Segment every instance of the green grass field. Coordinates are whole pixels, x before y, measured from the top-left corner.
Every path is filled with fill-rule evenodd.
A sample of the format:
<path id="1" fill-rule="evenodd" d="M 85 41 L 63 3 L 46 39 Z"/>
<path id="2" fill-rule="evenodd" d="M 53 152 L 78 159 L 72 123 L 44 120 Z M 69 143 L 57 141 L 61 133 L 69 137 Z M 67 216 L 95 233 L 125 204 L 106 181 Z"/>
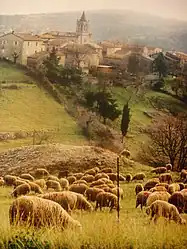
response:
<path id="1" fill-rule="evenodd" d="M 59 248 L 68 249 L 127 249 L 150 249 L 154 248 L 159 249 L 168 249 L 172 248 L 177 249 L 186 249 L 186 225 L 179 225 L 172 222 L 169 224 L 161 217 L 157 225 L 153 224 L 149 224 L 149 218 L 146 214 L 144 209 L 143 213 L 139 208 L 135 209 L 135 201 L 136 199 L 134 189 L 136 183 L 124 183 L 120 185 L 124 191 L 124 199 L 121 201 L 120 222 L 118 223 L 115 209 L 112 213 L 109 213 L 107 208 L 106 210 L 89 213 L 84 211 L 74 211 L 71 216 L 81 222 L 83 228 L 82 232 L 67 230 L 63 232 L 54 229 L 28 230 L 21 228 L 10 228 L 8 214 L 9 207 L 13 200 L 10 195 L 12 188 L 4 187 L 0 187 L 0 218 L 1 222 L 0 231 L 0 242 L 1 248 L 25 248 L 23 245 L 19 247 L 8 247 L 8 242 L 11 238 L 15 242 L 15 236 L 17 235 L 25 238 L 29 237 L 33 241 L 37 238 L 43 244 L 45 240 L 49 243 L 49 247 L 40 246 L 36 246 L 33 248 L 50 248 L 55 249 Z M 151 176 L 149 167 L 140 167 L 149 177 Z M 134 173 L 136 168 L 129 168 L 124 171 Z M 183 218 L 187 218 L 187 214 L 182 214 Z M 140 168 L 137 164 L 136 173 Z"/>

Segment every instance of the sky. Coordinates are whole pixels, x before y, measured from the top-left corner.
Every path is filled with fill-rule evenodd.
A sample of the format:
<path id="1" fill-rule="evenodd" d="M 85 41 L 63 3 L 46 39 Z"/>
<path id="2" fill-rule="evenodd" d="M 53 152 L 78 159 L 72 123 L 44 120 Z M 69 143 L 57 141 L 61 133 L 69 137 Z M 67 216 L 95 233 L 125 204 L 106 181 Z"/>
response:
<path id="1" fill-rule="evenodd" d="M 51 0 L 0 0 L 0 14 L 18 14 L 41 13 L 57 12 L 72 11 L 92 10 L 105 9 L 128 9 L 136 11 L 141 12 L 157 15 L 168 18 L 172 18 L 184 20 L 187 20 L 187 0 Z"/>

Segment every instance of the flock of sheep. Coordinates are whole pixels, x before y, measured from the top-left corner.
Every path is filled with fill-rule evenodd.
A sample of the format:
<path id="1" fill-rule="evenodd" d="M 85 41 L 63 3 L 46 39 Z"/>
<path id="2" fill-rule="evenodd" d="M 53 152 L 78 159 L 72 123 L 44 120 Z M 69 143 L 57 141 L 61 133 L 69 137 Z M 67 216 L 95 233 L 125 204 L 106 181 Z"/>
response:
<path id="1" fill-rule="evenodd" d="M 185 224 L 186 220 L 182 218 L 181 213 L 187 212 L 187 170 L 181 170 L 180 177 L 177 181 L 173 182 L 172 176 L 170 172 L 172 169 L 172 165 L 167 163 L 166 167 L 158 167 L 150 172 L 159 176 L 158 177 L 150 179 L 144 184 L 138 183 L 135 188 L 136 198 L 136 209 L 140 204 L 141 208 L 146 205 L 146 213 L 151 216 L 151 220 L 153 219 L 156 224 L 159 217 L 164 217 L 170 221 L 172 220 L 180 224 Z"/>
<path id="2" fill-rule="evenodd" d="M 109 208 L 110 212 L 118 207 L 118 201 L 117 197 L 118 191 L 121 199 L 125 196 L 122 187 L 118 189 L 115 184 L 117 180 L 117 174 L 110 168 L 102 168 L 95 167 L 82 173 L 69 174 L 67 170 L 59 172 L 58 177 L 50 174 L 46 169 L 37 169 L 33 175 L 29 174 L 21 174 L 20 176 L 6 175 L 0 178 L 0 186 L 14 186 L 11 196 L 15 198 L 9 209 L 9 219 L 11 225 L 31 225 L 39 228 L 43 226 L 47 226 L 58 227 L 62 229 L 69 227 L 82 229 L 80 222 L 72 218 L 71 214 L 75 209 L 91 211 L 99 209 L 102 210 L 103 207 Z M 123 182 L 137 181 L 135 189 L 136 195 L 136 207 L 141 206 L 146 206 L 146 212 L 156 222 L 159 217 L 162 216 L 181 224 L 186 222 L 182 217 L 180 213 L 187 211 L 187 186 L 185 183 L 187 180 L 187 171 L 182 170 L 180 182 L 173 183 L 171 174 L 172 166 L 168 163 L 165 167 L 161 167 L 154 169 L 151 173 L 160 175 L 156 178 L 149 179 L 144 185 L 138 181 L 143 181 L 146 176 L 144 173 L 138 173 L 132 177 L 130 173 L 125 176 L 120 175 L 119 180 Z"/>

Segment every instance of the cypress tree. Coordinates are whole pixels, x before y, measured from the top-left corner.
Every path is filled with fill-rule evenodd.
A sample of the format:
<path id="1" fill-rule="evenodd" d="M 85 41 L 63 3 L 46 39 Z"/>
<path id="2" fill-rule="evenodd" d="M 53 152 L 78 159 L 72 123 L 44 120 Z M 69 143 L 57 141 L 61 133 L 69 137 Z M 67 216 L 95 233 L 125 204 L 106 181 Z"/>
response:
<path id="1" fill-rule="evenodd" d="M 124 105 L 122 117 L 121 124 L 122 141 L 123 144 L 124 137 L 126 136 L 126 135 L 128 131 L 130 120 L 130 110 L 129 105 L 128 103 Z"/>

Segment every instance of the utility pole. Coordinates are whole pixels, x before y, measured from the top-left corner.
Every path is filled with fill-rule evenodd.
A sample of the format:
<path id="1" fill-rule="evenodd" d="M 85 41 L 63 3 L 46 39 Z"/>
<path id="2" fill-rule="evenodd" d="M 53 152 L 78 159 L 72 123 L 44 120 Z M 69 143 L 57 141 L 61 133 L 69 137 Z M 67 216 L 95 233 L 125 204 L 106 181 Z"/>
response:
<path id="1" fill-rule="evenodd" d="M 120 159 L 119 161 L 120 157 L 119 155 L 117 158 L 117 218 L 119 223 L 120 219 L 120 200 L 119 185 L 119 167 Z"/>

